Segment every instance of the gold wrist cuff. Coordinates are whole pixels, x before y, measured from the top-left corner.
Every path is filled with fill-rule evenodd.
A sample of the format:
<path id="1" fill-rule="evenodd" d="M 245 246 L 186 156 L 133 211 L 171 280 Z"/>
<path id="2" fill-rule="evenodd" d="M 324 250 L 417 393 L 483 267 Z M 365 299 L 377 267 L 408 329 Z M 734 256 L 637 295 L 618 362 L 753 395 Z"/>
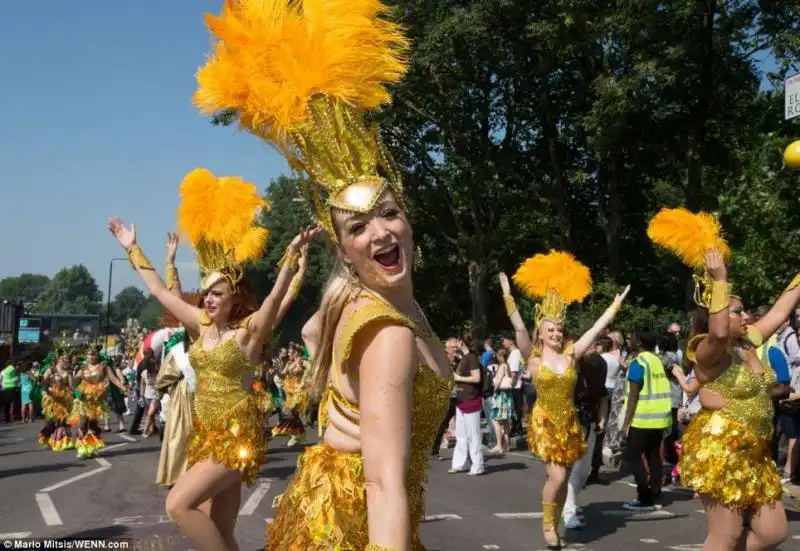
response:
<path id="1" fill-rule="evenodd" d="M 368 544 L 365 549 L 365 551 L 394 551 L 394 549 L 389 547 L 376 544 Z"/>
<path id="2" fill-rule="evenodd" d="M 166 270 L 166 285 L 169 290 L 171 290 L 174 288 L 175 284 L 179 282 L 179 277 L 177 267 L 173 264 L 168 264 Z"/>
<path id="3" fill-rule="evenodd" d="M 295 276 L 290 285 L 288 291 L 288 293 L 292 298 L 296 298 L 299 293 L 302 283 L 301 279 Z"/>
<path id="4" fill-rule="evenodd" d="M 727 282 L 714 280 L 711 284 L 711 297 L 709 303 L 709 314 L 716 314 L 728 308 L 730 299 L 730 286 Z"/>
<path id="5" fill-rule="evenodd" d="M 509 294 L 503 294 L 503 298 L 506 310 L 509 317 L 513 315 L 517 311 L 517 307 L 514 298 Z"/>
<path id="6" fill-rule="evenodd" d="M 153 266 L 144 254 L 138 244 L 133 244 L 127 251 L 127 255 L 130 262 L 134 267 L 143 270 L 154 270 Z"/>
<path id="7" fill-rule="evenodd" d="M 299 267 L 299 261 L 300 255 L 299 251 L 293 250 L 289 246 L 283 256 L 278 263 L 278 267 L 281 268 L 287 263 L 292 270 L 296 271 Z"/>
<path id="8" fill-rule="evenodd" d="M 794 278 L 786 289 L 786 291 L 789 291 L 799 286 L 800 286 L 800 273 L 798 273 Z"/>

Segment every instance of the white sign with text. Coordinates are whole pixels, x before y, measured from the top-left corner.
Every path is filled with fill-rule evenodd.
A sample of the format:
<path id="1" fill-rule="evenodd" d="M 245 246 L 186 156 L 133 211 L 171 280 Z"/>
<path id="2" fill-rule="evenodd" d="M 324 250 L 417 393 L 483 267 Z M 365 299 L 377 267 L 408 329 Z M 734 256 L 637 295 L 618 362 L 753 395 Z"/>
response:
<path id="1" fill-rule="evenodd" d="M 800 116 L 800 74 L 789 78 L 785 82 L 785 120 L 789 120 L 796 117 Z"/>

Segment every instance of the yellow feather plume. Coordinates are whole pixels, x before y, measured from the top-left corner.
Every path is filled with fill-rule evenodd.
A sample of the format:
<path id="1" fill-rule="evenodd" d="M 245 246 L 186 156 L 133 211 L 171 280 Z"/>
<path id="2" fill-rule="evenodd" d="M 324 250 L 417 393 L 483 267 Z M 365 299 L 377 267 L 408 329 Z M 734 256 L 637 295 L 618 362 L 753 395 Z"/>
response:
<path id="1" fill-rule="evenodd" d="M 374 109 L 391 100 L 386 85 L 400 80 L 407 71 L 409 43 L 398 25 L 387 20 L 388 8 L 378 0 L 227 0 L 220 16 L 205 16 L 209 30 L 218 40 L 213 54 L 197 75 L 199 86 L 194 96 L 194 103 L 204 114 L 214 114 L 224 110 L 235 111 L 242 125 L 281 146 L 285 146 L 288 133 L 310 123 L 308 104 L 313 97 L 322 95 L 362 110 Z"/>
<path id="2" fill-rule="evenodd" d="M 180 187 L 181 201 L 178 212 L 178 224 L 181 231 L 188 237 L 197 254 L 198 261 L 205 271 L 235 268 L 247 262 L 258 260 L 263 254 L 268 234 L 267 229 L 256 226 L 261 209 L 269 209 L 269 203 L 259 196 L 256 186 L 238 177 L 217 177 L 207 169 L 195 169 L 186 175 Z"/>
<path id="3" fill-rule="evenodd" d="M 551 251 L 547 254 L 538 254 L 524 262 L 513 276 L 514 281 L 526 295 L 532 298 L 542 298 L 551 293 L 557 293 L 565 303 L 582 302 L 591 291 L 592 283 L 589 269 L 577 260 L 571 253 L 559 251 Z"/>
<path id="4" fill-rule="evenodd" d="M 663 209 L 650 221 L 647 231 L 647 235 L 653 242 L 678 256 L 682 262 L 696 270 L 703 270 L 705 265 L 704 256 L 706 251 L 713 248 L 718 249 L 726 259 L 730 258 L 731 251 L 723 236 L 721 227 L 717 219 L 709 213 L 701 212 L 695 214 L 684 208 Z"/>

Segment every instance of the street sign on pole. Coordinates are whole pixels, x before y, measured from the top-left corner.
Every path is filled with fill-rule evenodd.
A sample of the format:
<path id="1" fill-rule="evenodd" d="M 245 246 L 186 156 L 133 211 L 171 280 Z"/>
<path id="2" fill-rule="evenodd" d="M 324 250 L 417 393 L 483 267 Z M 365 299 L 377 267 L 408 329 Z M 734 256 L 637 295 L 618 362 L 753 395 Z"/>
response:
<path id="1" fill-rule="evenodd" d="M 785 80 L 785 120 L 789 120 L 796 117 L 800 116 L 800 75 L 796 75 Z"/>

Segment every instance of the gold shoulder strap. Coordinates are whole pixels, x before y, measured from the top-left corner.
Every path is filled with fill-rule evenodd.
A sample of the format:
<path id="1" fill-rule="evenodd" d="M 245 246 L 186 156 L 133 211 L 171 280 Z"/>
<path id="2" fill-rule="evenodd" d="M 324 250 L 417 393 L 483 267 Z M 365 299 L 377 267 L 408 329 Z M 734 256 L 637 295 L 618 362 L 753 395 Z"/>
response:
<path id="1" fill-rule="evenodd" d="M 396 325 L 401 325 L 416 331 L 414 324 L 408 317 L 389 305 L 376 301 L 371 301 L 353 311 L 345 321 L 338 339 L 334 344 L 333 357 L 334 362 L 333 366 L 335 375 L 349 359 L 352 352 L 353 344 L 358 333 L 371 324 L 382 322 L 386 322 Z"/>
<path id="2" fill-rule="evenodd" d="M 707 336 L 707 334 L 698 334 L 691 339 L 687 345 L 686 354 L 687 360 L 693 363 L 696 363 L 696 350 L 699 345 Z"/>

